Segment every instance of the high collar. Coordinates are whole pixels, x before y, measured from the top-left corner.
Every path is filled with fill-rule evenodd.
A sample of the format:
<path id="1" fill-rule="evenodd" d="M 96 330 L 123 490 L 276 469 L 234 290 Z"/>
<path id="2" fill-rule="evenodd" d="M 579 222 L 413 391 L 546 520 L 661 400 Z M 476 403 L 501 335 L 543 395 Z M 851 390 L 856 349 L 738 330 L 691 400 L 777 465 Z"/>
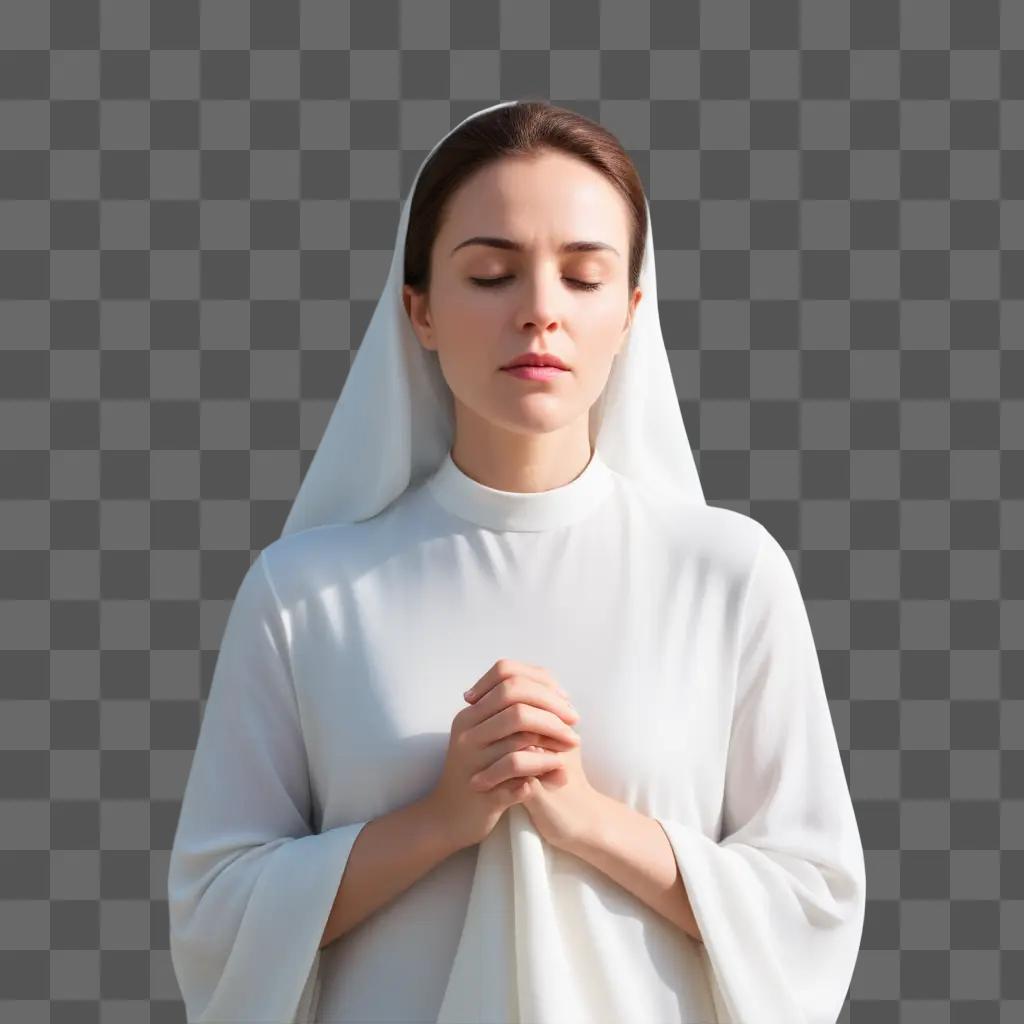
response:
<path id="1" fill-rule="evenodd" d="M 435 499 L 450 513 L 488 529 L 499 531 L 539 531 L 563 526 L 585 517 L 610 493 L 613 483 L 613 471 L 595 450 L 588 464 L 579 475 L 567 483 L 549 490 L 533 492 L 506 491 L 489 487 L 469 476 L 455 464 L 450 451 L 427 481 L 427 487 Z"/>

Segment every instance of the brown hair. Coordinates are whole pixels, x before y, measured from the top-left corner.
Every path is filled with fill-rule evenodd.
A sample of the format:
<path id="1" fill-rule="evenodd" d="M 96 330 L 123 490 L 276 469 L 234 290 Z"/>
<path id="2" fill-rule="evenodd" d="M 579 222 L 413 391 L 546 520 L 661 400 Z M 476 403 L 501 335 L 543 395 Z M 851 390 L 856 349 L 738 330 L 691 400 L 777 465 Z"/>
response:
<path id="1" fill-rule="evenodd" d="M 472 118 L 443 141 L 421 170 L 411 204 L 404 256 L 404 282 L 419 292 L 427 291 L 430 281 L 430 255 L 447 201 L 466 179 L 482 167 L 505 156 L 531 156 L 555 149 L 581 159 L 600 171 L 623 195 L 629 207 L 631 227 L 629 283 L 630 293 L 637 287 L 647 236 L 646 201 L 642 182 L 633 162 L 616 137 L 597 122 L 578 113 L 542 100 L 523 100 Z"/>

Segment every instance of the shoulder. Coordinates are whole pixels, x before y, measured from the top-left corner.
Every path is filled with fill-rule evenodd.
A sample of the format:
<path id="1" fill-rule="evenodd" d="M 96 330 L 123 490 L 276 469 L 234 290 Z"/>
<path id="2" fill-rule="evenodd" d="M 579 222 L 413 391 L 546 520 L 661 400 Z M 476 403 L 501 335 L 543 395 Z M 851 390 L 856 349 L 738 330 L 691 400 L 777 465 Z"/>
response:
<path id="1" fill-rule="evenodd" d="M 260 557 L 270 572 L 276 575 L 283 574 L 307 562 L 315 562 L 352 543 L 361 523 L 337 523 L 316 526 L 286 534 L 274 540 L 260 552 Z"/>
<path id="2" fill-rule="evenodd" d="M 642 490 L 632 489 L 633 500 L 639 504 L 653 543 L 664 553 L 672 569 L 724 577 L 732 584 L 743 586 L 749 581 L 761 550 L 766 544 L 777 543 L 765 526 L 753 517 L 732 509 L 699 502 L 689 503 L 667 502 Z"/>
<path id="3" fill-rule="evenodd" d="M 372 568 L 385 562 L 396 546 L 396 508 L 390 507 L 373 517 L 363 521 L 326 524 L 308 528 L 281 536 L 262 549 L 254 564 L 259 563 L 280 603 L 285 607 L 314 593 L 356 580 Z"/>
<path id="4" fill-rule="evenodd" d="M 738 511 L 719 506 L 705 505 L 695 509 L 687 525 L 688 544 L 692 549 L 730 571 L 746 577 L 750 574 L 764 544 L 773 538 L 764 525 L 752 517 Z"/>
<path id="5" fill-rule="evenodd" d="M 279 590 L 290 589 L 298 580 L 307 579 L 314 570 L 323 570 L 326 566 L 340 567 L 350 565 L 352 553 L 359 550 L 359 537 L 367 532 L 362 523 L 339 523 L 313 527 L 285 535 L 273 541 L 262 550 L 257 559 L 274 587 Z"/>

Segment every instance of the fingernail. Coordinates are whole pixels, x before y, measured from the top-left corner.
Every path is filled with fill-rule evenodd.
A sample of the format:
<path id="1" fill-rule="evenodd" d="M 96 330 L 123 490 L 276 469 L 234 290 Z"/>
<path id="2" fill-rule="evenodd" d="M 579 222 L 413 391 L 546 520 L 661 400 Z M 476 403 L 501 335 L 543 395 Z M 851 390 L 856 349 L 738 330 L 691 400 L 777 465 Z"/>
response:
<path id="1" fill-rule="evenodd" d="M 469 699 L 472 695 L 472 688 L 471 688 L 464 692 L 464 698 Z"/>

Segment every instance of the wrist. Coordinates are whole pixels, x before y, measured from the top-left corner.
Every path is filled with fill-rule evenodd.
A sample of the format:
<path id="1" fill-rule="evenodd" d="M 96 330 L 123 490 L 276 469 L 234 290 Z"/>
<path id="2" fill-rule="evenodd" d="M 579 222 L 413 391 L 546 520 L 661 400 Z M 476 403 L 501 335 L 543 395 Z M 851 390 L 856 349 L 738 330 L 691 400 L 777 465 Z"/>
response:
<path id="1" fill-rule="evenodd" d="M 592 788 L 588 800 L 588 806 L 579 827 L 565 846 L 566 851 L 585 859 L 587 854 L 602 848 L 605 836 L 609 827 L 609 822 L 613 817 L 618 802 L 600 791 Z"/>
<path id="2" fill-rule="evenodd" d="M 444 812 L 432 793 L 424 797 L 413 805 L 418 821 L 420 834 L 425 844 L 433 850 L 438 860 L 444 859 L 463 848 L 455 839 L 450 828 L 450 815 Z"/>

